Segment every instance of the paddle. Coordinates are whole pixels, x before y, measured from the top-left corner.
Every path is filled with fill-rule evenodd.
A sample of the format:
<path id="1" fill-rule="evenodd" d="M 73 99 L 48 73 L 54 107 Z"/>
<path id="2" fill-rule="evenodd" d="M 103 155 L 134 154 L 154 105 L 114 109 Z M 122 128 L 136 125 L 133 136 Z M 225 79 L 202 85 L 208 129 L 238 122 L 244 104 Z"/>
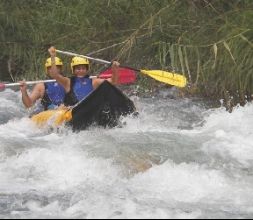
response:
<path id="1" fill-rule="evenodd" d="M 20 83 L 0 83 L 0 91 L 2 91 L 6 89 L 6 88 L 17 87 L 15 86 L 20 86 Z M 57 80 L 40 80 L 38 81 L 27 81 L 26 84 L 28 85 L 32 85 L 40 83 L 43 83 L 54 82 Z"/>
<path id="2" fill-rule="evenodd" d="M 119 78 L 118 80 L 119 84 L 130 84 L 135 82 L 136 80 L 136 75 L 135 71 L 128 68 L 119 67 Z M 111 68 L 108 68 L 99 74 L 99 78 L 106 79 L 111 78 L 113 73 Z"/>
<path id="3" fill-rule="evenodd" d="M 136 80 L 136 75 L 134 71 L 129 69 L 124 68 L 120 68 L 119 71 L 119 84 L 127 84 L 134 83 Z M 99 76 L 90 76 L 90 78 L 96 78 L 107 79 L 112 77 L 112 72 L 111 68 L 108 68 L 100 73 Z M 0 83 L 0 91 L 4 91 L 6 88 L 17 87 L 15 86 L 20 86 L 20 83 L 10 83 L 4 84 L 6 83 Z M 38 81 L 27 81 L 26 84 L 28 85 L 32 85 L 40 83 L 43 83 L 56 82 L 56 80 L 40 80 Z"/>
<path id="4" fill-rule="evenodd" d="M 143 74 L 147 75 L 156 80 L 164 83 L 182 88 L 186 86 L 187 85 L 187 81 L 186 77 L 180 74 L 168 72 L 160 70 L 147 70 L 137 69 L 130 67 L 123 67 L 134 71 L 139 72 Z M 70 56 L 75 56 L 84 58 L 100 63 L 111 65 L 111 62 L 109 61 L 104 60 L 87 56 L 82 55 L 70 52 L 69 52 L 58 50 L 55 51 L 58 52 L 58 53 Z"/>

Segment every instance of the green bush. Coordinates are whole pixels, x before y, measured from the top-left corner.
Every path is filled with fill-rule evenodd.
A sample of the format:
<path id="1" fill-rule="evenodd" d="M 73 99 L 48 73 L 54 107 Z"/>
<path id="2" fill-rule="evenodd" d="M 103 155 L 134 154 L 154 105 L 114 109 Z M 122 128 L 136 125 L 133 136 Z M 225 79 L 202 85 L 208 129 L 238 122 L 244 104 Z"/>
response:
<path id="1" fill-rule="evenodd" d="M 250 97 L 253 91 L 252 74 L 253 33 L 252 28 L 253 10 L 253 1 L 249 0 L 106 0 L 85 0 L 0 0 L 0 43 L 1 47 L 0 54 L 1 61 L 0 76 L 2 80 L 11 79 L 15 81 L 22 78 L 31 80 L 45 77 L 43 64 L 48 56 L 47 49 L 50 45 L 55 45 L 58 49 L 84 54 L 92 53 L 93 56 L 108 60 L 116 59 L 123 63 L 139 68 L 151 68 L 162 69 L 184 74 L 188 78 L 190 86 L 186 92 L 194 91 L 194 92 L 210 98 L 217 98 L 226 97 L 231 95 L 239 97 L 237 102 L 244 101 L 247 93 Z M 66 64 L 70 63 L 70 58 L 61 56 Z M 98 71 L 101 66 L 93 65 L 94 72 Z M 65 72 L 70 72 L 69 66 L 65 65 Z"/>

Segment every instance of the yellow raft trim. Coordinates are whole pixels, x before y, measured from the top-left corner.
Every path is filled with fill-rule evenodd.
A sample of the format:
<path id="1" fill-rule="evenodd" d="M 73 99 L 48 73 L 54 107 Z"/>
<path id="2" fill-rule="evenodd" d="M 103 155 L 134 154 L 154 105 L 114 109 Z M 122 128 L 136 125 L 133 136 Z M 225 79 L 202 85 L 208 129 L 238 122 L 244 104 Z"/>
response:
<path id="1" fill-rule="evenodd" d="M 47 110 L 33 116 L 32 116 L 31 120 L 38 126 L 40 127 L 48 125 L 55 126 L 59 126 L 65 123 L 70 121 L 72 118 L 72 111 L 70 110 Z"/>

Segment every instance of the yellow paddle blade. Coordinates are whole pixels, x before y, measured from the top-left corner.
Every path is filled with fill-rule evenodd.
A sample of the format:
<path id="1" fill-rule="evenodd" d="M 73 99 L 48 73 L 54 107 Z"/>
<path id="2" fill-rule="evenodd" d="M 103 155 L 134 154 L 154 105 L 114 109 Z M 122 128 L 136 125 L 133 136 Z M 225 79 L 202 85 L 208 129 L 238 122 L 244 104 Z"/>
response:
<path id="1" fill-rule="evenodd" d="M 72 118 L 72 111 L 60 110 L 47 110 L 49 111 L 44 111 L 32 117 L 31 120 L 36 123 L 36 125 L 40 127 L 48 125 L 53 126 L 59 126 L 66 122 L 70 121 Z"/>
<path id="2" fill-rule="evenodd" d="M 185 76 L 178 74 L 164 71 L 160 70 L 140 70 L 140 72 L 153 78 L 161 82 L 172 85 L 183 88 L 184 87 L 186 86 L 187 82 L 187 80 Z"/>

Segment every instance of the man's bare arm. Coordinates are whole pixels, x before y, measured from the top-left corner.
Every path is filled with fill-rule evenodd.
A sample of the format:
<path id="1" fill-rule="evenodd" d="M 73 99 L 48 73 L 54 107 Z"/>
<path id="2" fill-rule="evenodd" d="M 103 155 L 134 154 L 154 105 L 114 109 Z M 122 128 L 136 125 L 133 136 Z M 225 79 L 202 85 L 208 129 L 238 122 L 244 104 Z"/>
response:
<path id="1" fill-rule="evenodd" d="M 30 96 L 29 93 L 28 95 L 26 83 L 23 81 L 22 80 L 20 87 L 20 88 L 22 95 L 22 99 L 23 103 L 27 109 L 33 106 L 38 99 L 42 98 L 45 90 L 44 86 L 45 85 L 41 83 L 36 85 L 33 90 Z"/>

